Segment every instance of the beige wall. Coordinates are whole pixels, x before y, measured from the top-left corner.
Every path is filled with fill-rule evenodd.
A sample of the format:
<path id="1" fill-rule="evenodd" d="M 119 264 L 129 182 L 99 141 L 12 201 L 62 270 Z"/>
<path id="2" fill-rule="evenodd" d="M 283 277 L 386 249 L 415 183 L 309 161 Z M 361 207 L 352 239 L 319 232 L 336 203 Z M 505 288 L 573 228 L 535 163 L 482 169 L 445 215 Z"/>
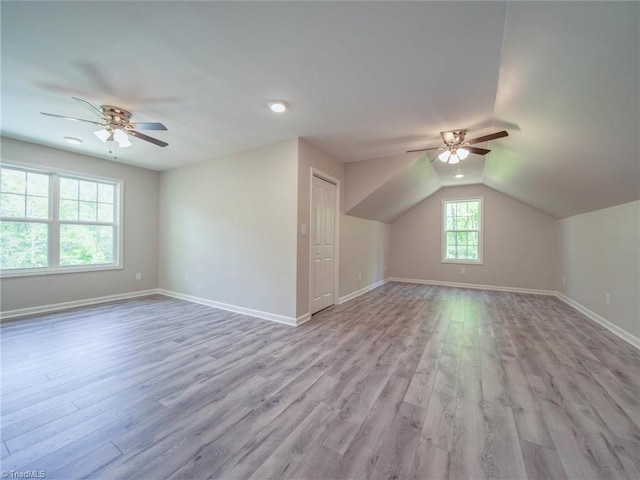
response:
<path id="1" fill-rule="evenodd" d="M 35 165 L 116 178 L 124 180 L 124 234 L 123 269 L 91 272 L 57 274 L 0 279 L 1 297 L 1 311 L 35 307 L 158 288 L 158 172 L 130 166 L 111 161 L 102 160 L 62 150 L 42 146 L 2 137 L 2 159 Z M 138 271 L 143 274 L 142 280 L 136 281 L 135 276 Z"/>
<path id="2" fill-rule="evenodd" d="M 293 318 L 296 312 L 296 247 L 298 166 L 297 161 L 297 140 L 291 140 L 242 152 L 218 159 L 182 167 L 161 173 L 160 185 L 160 287 L 167 290 L 268 313 Z"/>
<path id="3" fill-rule="evenodd" d="M 547 290 L 556 290 L 558 254 L 557 231 L 554 218 L 483 185 L 443 188 L 408 212 L 391 225 L 391 256 L 389 276 L 404 278 Z M 465 265 L 441 263 L 441 218 L 442 200 L 475 196 L 484 196 L 484 265 Z M 466 268 L 466 274 L 461 274 L 461 267 Z"/>
<path id="4" fill-rule="evenodd" d="M 340 238 L 340 297 L 348 295 L 385 279 L 388 264 L 390 249 L 390 236 L 391 228 L 389 224 L 362 219 L 346 215 L 341 215 Z"/>
<path id="5" fill-rule="evenodd" d="M 560 290 L 568 297 L 636 337 L 640 337 L 640 201 L 636 201 L 559 220 L 562 248 L 562 265 L 560 273 Z M 610 293 L 610 304 L 605 303 L 605 296 Z"/>

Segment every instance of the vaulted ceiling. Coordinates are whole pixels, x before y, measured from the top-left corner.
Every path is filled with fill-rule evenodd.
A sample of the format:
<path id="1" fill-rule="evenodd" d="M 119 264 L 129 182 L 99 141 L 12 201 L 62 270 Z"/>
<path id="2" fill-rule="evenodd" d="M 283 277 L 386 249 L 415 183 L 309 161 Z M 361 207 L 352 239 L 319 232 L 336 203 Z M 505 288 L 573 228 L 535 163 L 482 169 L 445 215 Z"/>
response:
<path id="1" fill-rule="evenodd" d="M 493 149 L 485 158 L 473 155 L 462 163 L 466 178 L 453 180 L 451 167 L 416 155 L 405 157 L 383 183 L 371 190 L 362 209 L 383 211 L 376 219 L 392 219 L 394 206 L 419 201 L 441 186 L 481 182 L 559 218 L 640 198 L 640 4 L 634 2 L 51 2 L 2 2 L 2 135 L 109 159 L 107 148 L 93 134 L 94 126 L 39 115 L 42 111 L 83 118 L 91 115 L 69 97 L 78 96 L 97 105 L 110 104 L 132 110 L 134 121 L 161 121 L 170 131 L 151 133 L 170 144 L 165 149 L 134 139 L 132 148 L 118 150 L 118 161 L 160 171 L 299 136 L 343 162 L 367 162 L 374 159 L 402 157 L 406 150 L 439 143 L 439 131 L 466 128 L 474 136 L 505 128 L 510 136 L 483 146 Z M 266 108 L 268 100 L 284 99 L 292 106 L 286 114 L 275 115 Z M 75 148 L 63 142 L 68 135 L 84 141 Z"/>

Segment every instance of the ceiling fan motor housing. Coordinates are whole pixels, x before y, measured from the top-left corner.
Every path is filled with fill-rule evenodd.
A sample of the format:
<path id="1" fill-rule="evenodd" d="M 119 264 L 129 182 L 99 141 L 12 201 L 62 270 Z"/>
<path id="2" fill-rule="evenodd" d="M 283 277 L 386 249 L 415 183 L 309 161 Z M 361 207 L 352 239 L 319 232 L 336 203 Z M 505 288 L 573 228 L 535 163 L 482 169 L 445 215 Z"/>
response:
<path id="1" fill-rule="evenodd" d="M 458 146 L 462 144 L 464 141 L 466 133 L 466 130 L 455 130 L 447 132 L 442 132 L 442 136 L 445 143 L 448 147 Z"/>
<path id="2" fill-rule="evenodd" d="M 102 105 L 101 108 L 107 122 L 114 128 L 126 128 L 130 126 L 130 119 L 132 114 L 128 111 L 118 107 L 107 105 Z"/>

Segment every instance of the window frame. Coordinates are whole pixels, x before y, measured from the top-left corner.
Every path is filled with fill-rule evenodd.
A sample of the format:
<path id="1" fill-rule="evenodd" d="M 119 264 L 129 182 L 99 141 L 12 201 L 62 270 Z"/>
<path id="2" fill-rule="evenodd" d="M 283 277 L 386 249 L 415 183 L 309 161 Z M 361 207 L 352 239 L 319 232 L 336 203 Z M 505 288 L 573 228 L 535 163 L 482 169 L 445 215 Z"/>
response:
<path id="1" fill-rule="evenodd" d="M 473 196 L 469 197 L 443 198 L 441 212 L 441 263 L 456 264 L 483 265 L 484 227 L 484 196 Z M 447 233 L 455 230 L 447 230 L 446 226 L 447 214 L 446 212 L 447 204 L 474 201 L 479 202 L 479 209 L 478 230 L 467 230 L 467 232 L 478 232 L 478 260 L 464 259 L 452 259 L 446 258 L 446 239 Z"/>
<path id="2" fill-rule="evenodd" d="M 5 160 L 0 161 L 1 167 L 14 168 L 25 171 L 49 175 L 49 219 L 38 219 L 2 217 L 2 221 L 9 221 L 35 223 L 43 223 L 48 225 L 48 267 L 13 269 L 0 269 L 0 278 L 7 278 L 85 272 L 103 271 L 123 269 L 124 230 L 123 226 L 124 212 L 124 180 L 116 178 L 58 168 Z M 114 223 L 61 220 L 59 216 L 60 196 L 60 177 L 71 178 L 82 180 L 109 183 L 114 184 Z M 114 225 L 114 262 L 106 264 L 78 265 L 60 266 L 60 233 L 62 224 L 97 225 Z"/>

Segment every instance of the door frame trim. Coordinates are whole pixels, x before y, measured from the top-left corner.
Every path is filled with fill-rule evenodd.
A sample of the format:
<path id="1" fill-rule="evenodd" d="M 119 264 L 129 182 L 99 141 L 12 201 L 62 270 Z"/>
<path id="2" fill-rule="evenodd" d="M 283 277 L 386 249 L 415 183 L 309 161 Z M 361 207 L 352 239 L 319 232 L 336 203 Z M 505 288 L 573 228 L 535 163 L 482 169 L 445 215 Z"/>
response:
<path id="1" fill-rule="evenodd" d="M 315 177 L 333 184 L 336 186 L 336 196 L 334 216 L 334 290 L 333 295 L 334 301 L 333 305 L 339 304 L 339 253 L 341 202 L 340 188 L 341 184 L 340 180 L 311 166 L 309 180 L 309 209 L 308 250 L 309 278 L 308 301 L 310 315 L 312 308 L 312 267 L 313 260 L 312 253 L 312 237 L 313 201 L 313 178 Z"/>

